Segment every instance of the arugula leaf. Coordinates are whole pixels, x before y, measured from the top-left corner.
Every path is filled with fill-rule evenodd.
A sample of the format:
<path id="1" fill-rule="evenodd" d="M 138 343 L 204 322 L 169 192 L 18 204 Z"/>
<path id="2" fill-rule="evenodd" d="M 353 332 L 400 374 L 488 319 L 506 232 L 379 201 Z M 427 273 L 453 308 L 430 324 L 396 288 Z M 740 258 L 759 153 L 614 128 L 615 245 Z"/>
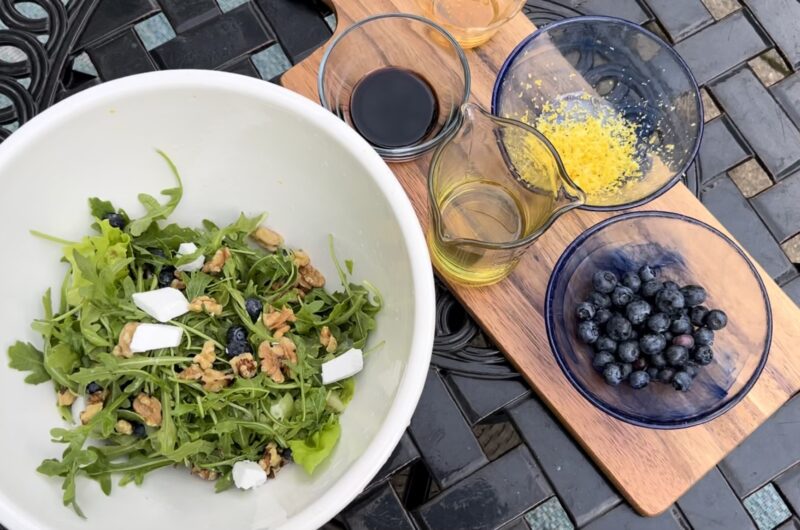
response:
<path id="1" fill-rule="evenodd" d="M 132 236 L 137 237 L 141 235 L 156 221 L 166 219 L 175 209 L 181 200 L 183 193 L 183 187 L 179 172 L 171 160 L 166 154 L 159 150 L 158 152 L 167 163 L 171 171 L 177 180 L 178 186 L 174 188 L 163 189 L 160 193 L 170 199 L 164 204 L 160 204 L 157 199 L 147 194 L 139 194 L 138 198 L 140 202 L 146 209 L 146 214 L 140 218 L 132 221 L 127 225 L 127 230 Z"/>
<path id="2" fill-rule="evenodd" d="M 301 465 L 309 475 L 313 474 L 314 470 L 327 458 L 337 443 L 340 436 L 340 427 L 338 419 L 334 419 L 318 431 L 312 434 L 306 440 L 289 440 L 289 447 L 292 451 L 292 456 L 295 462 Z"/>
<path id="3" fill-rule="evenodd" d="M 114 213 L 116 213 L 116 209 L 110 201 L 105 201 L 95 197 L 89 199 L 90 210 L 93 217 L 99 220 L 105 216 Z"/>
<path id="4" fill-rule="evenodd" d="M 39 384 L 50 380 L 50 376 L 44 366 L 44 356 L 42 352 L 37 349 L 31 344 L 18 341 L 8 349 L 9 361 L 9 367 L 21 371 L 27 371 L 31 372 L 24 381 L 30 384 Z"/>

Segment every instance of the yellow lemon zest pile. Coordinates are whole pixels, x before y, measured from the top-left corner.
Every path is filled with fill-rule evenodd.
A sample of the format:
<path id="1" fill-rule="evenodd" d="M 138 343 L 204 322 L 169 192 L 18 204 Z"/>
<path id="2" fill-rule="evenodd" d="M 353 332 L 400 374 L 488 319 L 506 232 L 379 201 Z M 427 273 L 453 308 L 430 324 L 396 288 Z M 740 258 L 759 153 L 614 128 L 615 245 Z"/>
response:
<path id="1" fill-rule="evenodd" d="M 555 106 L 549 103 L 543 104 L 543 112 L 532 125 L 548 138 L 559 154 L 569 176 L 590 198 L 607 197 L 621 193 L 625 184 L 643 175 L 636 154 L 637 138 L 636 126 L 608 106 L 599 105 L 594 107 L 591 112 L 581 105 L 571 105 L 563 100 Z"/>

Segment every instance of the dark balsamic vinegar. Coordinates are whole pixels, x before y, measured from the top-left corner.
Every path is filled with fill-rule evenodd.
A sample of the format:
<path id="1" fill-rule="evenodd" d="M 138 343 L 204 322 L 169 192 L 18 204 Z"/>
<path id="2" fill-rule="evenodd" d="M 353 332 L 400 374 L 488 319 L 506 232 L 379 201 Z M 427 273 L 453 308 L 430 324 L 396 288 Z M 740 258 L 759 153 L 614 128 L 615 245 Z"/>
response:
<path id="1" fill-rule="evenodd" d="M 361 79 L 354 88 L 351 96 L 350 113 L 354 128 L 372 145 L 384 148 L 394 148 L 410 146 L 418 143 L 425 139 L 438 119 L 438 105 L 436 95 L 430 84 L 420 75 L 410 70 L 394 67 L 387 67 L 372 72 Z"/>

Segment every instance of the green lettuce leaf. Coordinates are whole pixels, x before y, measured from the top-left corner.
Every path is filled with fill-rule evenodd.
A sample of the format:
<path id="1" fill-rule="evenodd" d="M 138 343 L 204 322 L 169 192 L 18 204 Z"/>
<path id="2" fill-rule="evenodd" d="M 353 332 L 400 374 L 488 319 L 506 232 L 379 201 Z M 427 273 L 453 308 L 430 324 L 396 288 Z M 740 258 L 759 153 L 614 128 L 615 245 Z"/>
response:
<path id="1" fill-rule="evenodd" d="M 301 465 L 309 475 L 329 456 L 339 439 L 341 429 L 337 418 L 333 416 L 331 421 L 321 429 L 313 434 L 305 440 L 291 440 L 287 443 L 292 452 L 292 456 L 295 462 Z"/>
<path id="2" fill-rule="evenodd" d="M 101 278 L 113 282 L 120 281 L 127 276 L 128 251 L 130 244 L 130 236 L 118 229 L 110 226 L 107 220 L 99 223 L 100 235 L 86 236 L 80 243 L 64 246 L 64 256 L 71 266 L 71 280 L 67 286 L 66 293 L 68 305 L 73 306 L 80 305 L 85 298 L 91 298 L 99 294 L 117 290 L 111 286 L 100 284 Z"/>

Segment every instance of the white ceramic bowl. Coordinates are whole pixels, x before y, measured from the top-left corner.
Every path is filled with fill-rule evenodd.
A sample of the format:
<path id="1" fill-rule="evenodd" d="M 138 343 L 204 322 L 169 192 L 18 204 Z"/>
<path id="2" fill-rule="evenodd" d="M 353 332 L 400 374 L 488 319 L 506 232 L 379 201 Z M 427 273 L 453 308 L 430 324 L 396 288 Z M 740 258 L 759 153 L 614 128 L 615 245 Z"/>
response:
<path id="1" fill-rule="evenodd" d="M 106 83 L 65 100 L 32 120 L 0 146 L 0 247 L 3 257 L 0 261 L 0 352 L 0 522 L 12 529 L 209 529 L 316 528 L 339 512 L 360 492 L 388 458 L 408 424 L 426 379 L 434 331 L 434 285 L 426 244 L 412 206 L 391 171 L 370 146 L 340 120 L 307 99 L 265 82 L 232 74 L 203 71 L 175 71 L 140 75 Z M 50 383 L 32 387 L 23 383 L 24 374 L 7 368 L 6 348 L 17 339 L 41 342 L 30 328 L 31 320 L 41 316 L 40 296 L 48 286 L 57 290 L 64 271 L 59 246 L 30 236 L 31 228 L 73 239 L 88 233 L 87 197 L 103 197 L 137 214 L 136 193 L 155 194 L 175 181 L 154 149 L 162 149 L 174 160 L 184 178 L 185 196 L 173 219 L 196 226 L 203 218 L 230 222 L 240 213 L 270 212 L 268 224 L 283 234 L 290 245 L 307 249 L 332 286 L 338 284 L 328 251 L 328 234 L 333 233 L 339 258 L 355 260 L 355 280 L 368 279 L 381 290 L 387 302 L 371 341 L 386 341 L 385 348 L 367 357 L 365 369 L 357 377 L 355 397 L 342 417 L 342 436 L 330 460 L 310 478 L 297 466 L 286 467 L 277 479 L 254 491 L 214 494 L 212 485 L 191 477 L 185 469 L 164 469 L 147 476 L 143 485 L 115 486 L 110 498 L 103 495 L 97 484 L 84 478 L 78 484 L 78 499 L 89 520 L 82 520 L 61 504 L 61 481 L 40 475 L 34 470 L 43 458 L 58 457 L 62 447 L 49 441 L 49 429 L 61 425 Z"/>

